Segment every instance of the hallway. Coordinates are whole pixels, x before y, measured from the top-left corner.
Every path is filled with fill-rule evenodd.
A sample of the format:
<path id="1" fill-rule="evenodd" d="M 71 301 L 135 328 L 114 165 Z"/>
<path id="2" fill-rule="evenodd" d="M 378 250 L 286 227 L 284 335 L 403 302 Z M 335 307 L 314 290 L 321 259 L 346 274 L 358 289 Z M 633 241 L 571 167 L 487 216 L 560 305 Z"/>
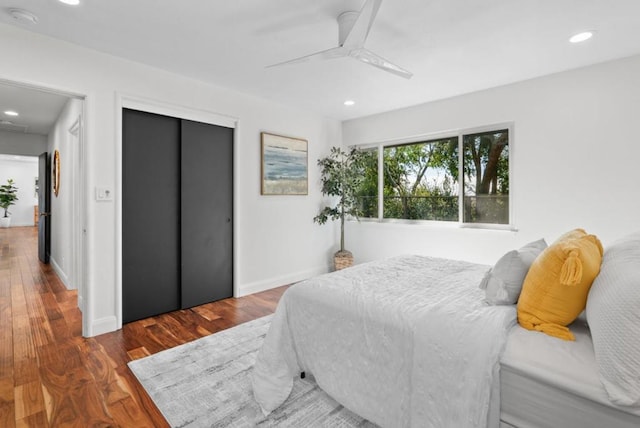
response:
<path id="1" fill-rule="evenodd" d="M 37 258 L 37 227 L 0 228 L 0 427 L 59 427 L 63 426 L 92 427 L 165 427 L 167 423 L 126 365 L 130 361 L 176 346 L 273 312 L 286 286 L 236 299 L 232 298 L 126 324 L 122 330 L 87 339 L 81 336 L 81 313 L 77 307 L 77 292 L 65 288 L 50 265 L 41 264 Z"/>

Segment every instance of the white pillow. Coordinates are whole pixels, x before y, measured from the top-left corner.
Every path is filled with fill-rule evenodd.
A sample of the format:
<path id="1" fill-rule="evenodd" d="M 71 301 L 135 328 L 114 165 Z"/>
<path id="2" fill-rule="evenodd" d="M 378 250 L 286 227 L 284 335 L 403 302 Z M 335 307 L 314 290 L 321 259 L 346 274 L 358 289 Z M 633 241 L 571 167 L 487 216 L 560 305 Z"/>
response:
<path id="1" fill-rule="evenodd" d="M 600 379 L 611 401 L 616 404 L 630 406 L 640 406 L 640 231 L 618 240 L 605 250 L 600 272 L 594 282 L 588 295 L 586 313 L 592 336 L 596 359 L 599 367 Z"/>
<path id="2" fill-rule="evenodd" d="M 541 239 L 530 243 L 517 250 L 509 251 L 498 260 L 494 267 L 487 272 L 480 284 L 480 288 L 485 290 L 486 298 L 487 302 L 493 305 L 511 305 L 516 303 L 519 297 L 523 283 L 531 265 L 536 258 L 547 246 L 545 239 Z"/>

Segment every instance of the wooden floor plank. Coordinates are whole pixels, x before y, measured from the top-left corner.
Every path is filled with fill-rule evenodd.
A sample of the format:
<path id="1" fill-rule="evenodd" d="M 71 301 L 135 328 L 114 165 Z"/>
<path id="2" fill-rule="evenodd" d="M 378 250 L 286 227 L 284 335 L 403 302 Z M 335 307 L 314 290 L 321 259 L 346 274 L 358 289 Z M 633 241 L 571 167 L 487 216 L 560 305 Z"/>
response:
<path id="1" fill-rule="evenodd" d="M 13 328 L 5 328 L 3 327 L 12 325 L 11 297 L 4 296 L 0 298 L 0 327 L 0 353 L 0 380 L 10 376 L 13 378 Z"/>
<path id="2" fill-rule="evenodd" d="M 23 419 L 35 414 L 45 411 L 44 400 L 41 385 L 38 379 L 37 380 L 14 387 L 15 416 L 17 420 Z"/>
<path id="3" fill-rule="evenodd" d="M 45 427 L 49 425 L 44 411 L 40 412 L 36 413 L 27 417 L 20 419 L 16 421 L 16 427 L 19 428 Z"/>
<path id="4" fill-rule="evenodd" d="M 91 338 L 81 338 L 82 315 L 77 306 L 77 291 L 66 289 L 51 266 L 40 263 L 37 257 L 37 228 L 31 227 L 0 229 L 0 427 L 148 427 L 159 428 L 168 427 L 167 422 L 128 367 L 129 362 L 272 313 L 287 287 L 281 287 L 238 299 L 229 299 L 129 323 L 121 330 Z"/>
<path id="5" fill-rule="evenodd" d="M 12 376 L 10 377 L 6 377 L 0 378 L 0 427 L 11 427 L 15 426 L 15 420 L 16 422 L 15 413 L 14 390 L 14 381 Z"/>

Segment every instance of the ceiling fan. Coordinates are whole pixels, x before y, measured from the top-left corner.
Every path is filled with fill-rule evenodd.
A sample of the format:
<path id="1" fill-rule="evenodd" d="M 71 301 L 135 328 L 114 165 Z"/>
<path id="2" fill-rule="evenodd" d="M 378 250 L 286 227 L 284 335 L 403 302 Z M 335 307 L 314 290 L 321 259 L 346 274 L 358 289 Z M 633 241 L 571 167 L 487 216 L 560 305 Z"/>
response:
<path id="1" fill-rule="evenodd" d="M 365 48 L 364 45 L 372 25 L 382 1 L 383 0 L 366 0 L 366 1 L 360 12 L 350 11 L 344 12 L 337 17 L 339 28 L 339 46 L 294 59 L 268 66 L 273 67 L 304 62 L 311 60 L 325 60 L 346 57 L 350 57 L 381 69 L 407 79 L 411 78 L 413 74 L 407 70 L 387 60 Z"/>

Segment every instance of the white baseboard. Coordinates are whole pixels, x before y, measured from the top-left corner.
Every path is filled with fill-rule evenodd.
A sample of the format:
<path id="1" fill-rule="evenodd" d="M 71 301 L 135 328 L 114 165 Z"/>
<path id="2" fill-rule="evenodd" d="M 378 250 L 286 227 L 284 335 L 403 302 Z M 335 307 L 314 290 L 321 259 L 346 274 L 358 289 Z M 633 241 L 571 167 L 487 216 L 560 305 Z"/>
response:
<path id="1" fill-rule="evenodd" d="M 22 222 L 16 223 L 12 221 L 9 227 L 11 228 L 16 227 L 33 227 L 35 226 L 33 222 Z"/>
<path id="2" fill-rule="evenodd" d="M 325 273 L 329 272 L 330 267 L 328 266 L 312 269 L 311 269 L 264 280 L 240 285 L 237 288 L 235 297 L 240 297 L 256 293 L 277 287 L 294 283 Z"/>
<path id="3" fill-rule="evenodd" d="M 110 316 L 97 319 L 92 321 L 89 329 L 91 330 L 87 333 L 86 337 L 92 337 L 106 333 L 115 331 L 118 329 L 117 324 L 117 320 L 115 316 Z"/>
<path id="4" fill-rule="evenodd" d="M 51 256 L 49 261 L 59 278 L 63 283 L 68 290 L 72 288 L 70 286 L 69 284 L 69 280 L 66 274 L 53 257 Z"/>

